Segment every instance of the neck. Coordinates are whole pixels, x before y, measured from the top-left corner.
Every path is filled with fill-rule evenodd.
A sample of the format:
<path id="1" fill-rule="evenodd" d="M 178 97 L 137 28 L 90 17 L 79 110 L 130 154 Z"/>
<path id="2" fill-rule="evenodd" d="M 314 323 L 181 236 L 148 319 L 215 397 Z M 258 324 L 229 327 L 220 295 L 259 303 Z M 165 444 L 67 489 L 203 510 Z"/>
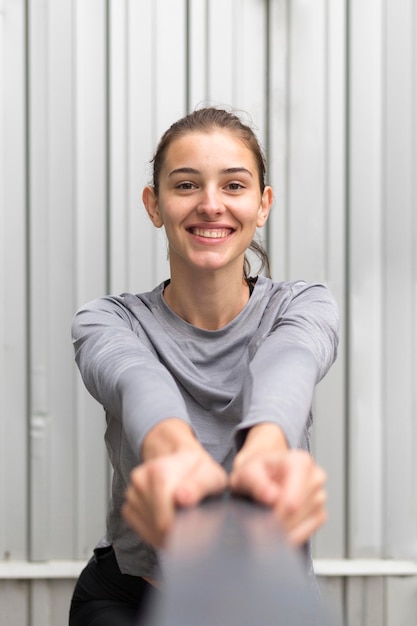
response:
<path id="1" fill-rule="evenodd" d="M 231 277 L 222 276 L 220 272 L 214 272 L 198 277 L 192 277 L 181 274 L 177 276 L 173 275 L 169 284 L 165 290 L 164 297 L 169 307 L 178 315 L 192 325 L 207 330 L 217 330 L 225 326 L 237 316 L 249 300 L 249 288 L 242 275 Z"/>

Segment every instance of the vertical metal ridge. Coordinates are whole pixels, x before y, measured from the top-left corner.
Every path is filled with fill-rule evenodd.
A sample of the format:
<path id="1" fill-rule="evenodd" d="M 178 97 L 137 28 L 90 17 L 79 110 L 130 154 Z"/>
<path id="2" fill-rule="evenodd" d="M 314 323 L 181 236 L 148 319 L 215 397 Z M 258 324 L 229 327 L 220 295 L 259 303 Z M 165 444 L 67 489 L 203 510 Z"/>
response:
<path id="1" fill-rule="evenodd" d="M 345 508 L 346 512 L 345 527 L 345 557 L 349 557 L 350 549 L 350 500 L 349 485 L 350 463 L 350 445 L 351 431 L 349 426 L 350 422 L 350 390 L 351 386 L 350 371 L 351 356 L 350 351 L 350 328 L 349 324 L 350 316 L 350 284 L 351 280 L 349 260 L 350 256 L 351 235 L 350 212 L 350 68 L 350 49 L 351 21 L 350 0 L 345 0 L 345 6 L 346 40 L 345 47 L 346 66 L 345 77 L 345 164 L 345 254 L 344 267 L 345 296 L 344 317 L 346 321 L 345 334 L 345 390 L 345 426 L 346 432 L 345 455 Z M 346 605 L 346 596 L 343 601 Z M 346 586 L 344 590 L 346 595 Z"/>
<path id="2" fill-rule="evenodd" d="M 107 294 L 111 291 L 111 266 L 112 262 L 111 235 L 111 146 L 111 79 L 111 47 L 110 24 L 110 14 L 111 10 L 110 6 L 111 0 L 105 0 L 105 40 L 104 44 L 105 48 L 105 112 L 106 127 L 105 132 L 105 144 L 106 148 L 105 163 L 105 174 L 106 178 L 105 185 L 105 210 L 106 214 L 105 219 L 105 256 L 105 281 Z"/>
<path id="3" fill-rule="evenodd" d="M 185 55 L 186 59 L 185 76 L 185 93 L 186 113 L 188 114 L 191 109 L 191 70 L 190 65 L 191 61 L 190 56 L 191 52 L 190 31 L 190 10 L 191 12 L 190 0 L 185 0 Z"/>
<path id="4" fill-rule="evenodd" d="M 266 0 L 265 5 L 265 77 L 265 147 L 265 153 L 268 164 L 271 150 L 271 81 L 272 80 L 271 73 L 271 29 L 270 25 L 271 17 L 271 0 Z M 265 230 L 265 243 L 268 256 L 270 255 L 272 240 L 270 229 L 270 223 L 268 219 Z M 268 165 L 266 174 L 268 178 L 269 165 Z"/>
<path id="5" fill-rule="evenodd" d="M 30 466 L 31 448 L 31 437 L 30 433 L 31 419 L 31 402 L 32 398 L 31 383 L 31 363 L 32 359 L 31 336 L 31 296 L 30 265 L 31 247 L 30 228 L 31 224 L 30 205 L 30 77 L 30 27 L 29 0 L 25 0 L 24 7 L 25 22 L 24 42 L 25 48 L 24 52 L 25 70 L 24 80 L 25 116 L 25 177 L 26 181 L 25 196 L 26 230 L 25 234 L 26 250 L 25 264 L 26 268 L 26 326 L 25 330 L 26 334 L 26 413 L 27 427 L 26 434 L 27 442 L 26 442 L 28 457 L 26 465 L 27 475 L 26 479 L 27 489 L 27 509 L 28 513 L 27 528 L 27 555 L 29 560 L 32 550 L 32 535 L 31 531 L 32 521 L 31 498 L 31 470 Z"/>

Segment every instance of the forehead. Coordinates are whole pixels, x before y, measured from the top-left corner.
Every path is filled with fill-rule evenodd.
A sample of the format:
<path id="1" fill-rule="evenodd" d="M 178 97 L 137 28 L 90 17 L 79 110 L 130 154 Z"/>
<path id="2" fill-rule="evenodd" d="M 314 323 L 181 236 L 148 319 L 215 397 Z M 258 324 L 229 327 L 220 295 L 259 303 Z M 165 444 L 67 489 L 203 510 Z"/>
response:
<path id="1" fill-rule="evenodd" d="M 195 165 L 198 163 L 200 167 L 207 166 L 218 166 L 219 169 L 245 165 L 246 168 L 256 171 L 257 166 L 255 157 L 245 141 L 234 133 L 226 129 L 216 129 L 209 132 L 190 131 L 181 135 L 172 141 L 167 150 L 164 161 L 164 167 L 169 170 L 180 165 Z"/>

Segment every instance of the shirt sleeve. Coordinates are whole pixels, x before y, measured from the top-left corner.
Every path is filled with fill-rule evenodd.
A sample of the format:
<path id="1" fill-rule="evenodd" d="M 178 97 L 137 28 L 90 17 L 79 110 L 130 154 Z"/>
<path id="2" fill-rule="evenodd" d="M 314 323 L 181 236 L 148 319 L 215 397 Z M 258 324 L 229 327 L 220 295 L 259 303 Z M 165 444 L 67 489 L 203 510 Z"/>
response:
<path id="1" fill-rule="evenodd" d="M 96 300 L 82 307 L 75 315 L 72 326 L 72 335 L 76 361 L 86 388 L 108 413 L 123 423 L 124 430 L 133 450 L 140 456 L 140 451 L 143 440 L 148 431 L 160 421 L 170 417 L 176 417 L 190 423 L 184 401 L 172 376 L 159 360 L 157 356 L 135 330 L 131 314 L 123 304 L 122 299 L 108 297 Z"/>
<path id="2" fill-rule="evenodd" d="M 279 310 L 271 329 L 261 342 L 250 364 L 244 395 L 244 416 L 236 431 L 236 441 L 238 449 L 242 446 L 248 429 L 257 424 L 270 421 L 280 426 L 286 436 L 289 446 L 293 448 L 300 445 L 311 409 L 315 386 L 325 375 L 336 358 L 337 353 L 339 320 L 337 304 L 329 291 L 324 285 L 307 285 L 301 281 L 290 285 L 284 306 L 276 306 Z"/>

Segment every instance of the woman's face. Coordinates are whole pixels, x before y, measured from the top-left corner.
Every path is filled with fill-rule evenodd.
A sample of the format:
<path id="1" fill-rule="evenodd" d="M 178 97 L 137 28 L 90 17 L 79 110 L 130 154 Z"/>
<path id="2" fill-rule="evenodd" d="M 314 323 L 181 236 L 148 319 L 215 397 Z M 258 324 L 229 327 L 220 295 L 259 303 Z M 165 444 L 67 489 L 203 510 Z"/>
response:
<path id="1" fill-rule="evenodd" d="M 161 170 L 159 184 L 158 198 L 151 187 L 144 189 L 143 200 L 150 216 L 156 226 L 164 226 L 169 244 L 171 270 L 190 268 L 202 270 L 218 270 L 224 268 L 235 268 L 241 275 L 244 255 L 253 238 L 256 228 L 265 225 L 272 201 L 272 191 L 268 186 L 261 194 L 258 171 L 255 158 L 244 142 L 228 131 L 215 130 L 209 133 L 190 132 L 173 141 L 168 148 Z"/>

